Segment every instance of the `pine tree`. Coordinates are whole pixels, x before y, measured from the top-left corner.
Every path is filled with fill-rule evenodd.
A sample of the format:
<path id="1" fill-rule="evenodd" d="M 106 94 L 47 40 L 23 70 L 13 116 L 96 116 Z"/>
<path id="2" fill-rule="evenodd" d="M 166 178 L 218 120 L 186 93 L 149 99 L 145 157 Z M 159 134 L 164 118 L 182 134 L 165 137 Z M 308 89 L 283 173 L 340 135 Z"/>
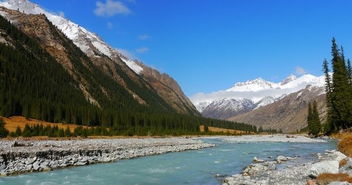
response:
<path id="1" fill-rule="evenodd" d="M 352 126 L 352 88 L 350 82 L 349 62 L 347 60 L 347 67 L 346 64 L 343 49 L 339 50 L 336 43 L 335 39 L 333 37 L 332 44 L 332 70 L 333 74 L 332 79 L 330 85 L 329 83 L 330 79 L 328 73 L 327 62 L 324 61 L 324 71 L 326 76 L 327 98 L 328 112 L 328 116 L 329 132 L 335 131 L 348 128 Z"/>
<path id="2" fill-rule="evenodd" d="M 307 122 L 309 134 L 311 134 L 311 130 L 313 130 L 313 126 L 312 121 L 313 115 L 312 106 L 310 102 L 308 105 L 308 109 Z"/>
<path id="3" fill-rule="evenodd" d="M 317 106 L 317 102 L 315 101 L 313 102 L 312 111 L 312 118 L 313 130 L 311 130 L 311 132 L 314 136 L 318 136 L 321 130 L 321 124 L 319 116 L 319 114 Z"/>
<path id="4" fill-rule="evenodd" d="M 331 96 L 332 90 L 332 84 L 330 73 L 329 75 L 330 71 L 328 65 L 328 61 L 325 59 L 323 63 L 323 71 L 325 75 L 325 86 L 326 96 L 327 112 L 327 120 L 326 127 L 325 131 L 329 131 L 328 132 L 332 131 L 337 130 L 337 126 L 331 121 L 332 119 L 332 100 Z"/>
<path id="5" fill-rule="evenodd" d="M 0 121 L 0 138 L 3 138 L 8 136 L 9 132 L 5 127 L 5 124 L 3 120 L 1 118 Z"/>
<path id="6" fill-rule="evenodd" d="M 347 67 L 349 78 L 349 82 L 352 87 L 352 68 L 350 60 L 348 58 L 347 63 Z"/>
<path id="7" fill-rule="evenodd" d="M 321 124 L 317 107 L 317 103 L 315 100 L 313 103 L 309 103 L 308 110 L 308 114 L 307 118 L 309 134 L 310 134 L 316 137 L 317 136 L 318 136 L 321 131 Z"/>
<path id="8" fill-rule="evenodd" d="M 19 126 L 16 127 L 15 136 L 18 137 L 22 135 L 22 132 Z"/>

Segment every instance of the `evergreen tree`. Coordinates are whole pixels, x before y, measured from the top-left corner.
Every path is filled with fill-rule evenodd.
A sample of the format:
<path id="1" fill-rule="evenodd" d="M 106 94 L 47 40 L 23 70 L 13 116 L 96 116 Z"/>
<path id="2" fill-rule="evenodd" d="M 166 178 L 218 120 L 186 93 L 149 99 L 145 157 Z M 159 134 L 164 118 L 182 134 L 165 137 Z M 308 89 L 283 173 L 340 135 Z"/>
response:
<path id="1" fill-rule="evenodd" d="M 352 87 L 352 68 L 350 60 L 348 59 L 347 63 L 347 67 L 349 78 L 349 82 Z"/>
<path id="2" fill-rule="evenodd" d="M 22 132 L 19 126 L 16 127 L 15 136 L 17 137 L 22 136 Z"/>
<path id="3" fill-rule="evenodd" d="M 5 124 L 3 120 L 1 118 L 0 120 L 0 138 L 2 138 L 7 137 L 9 133 L 7 129 L 5 128 Z"/>
<path id="4" fill-rule="evenodd" d="M 312 129 L 313 131 L 313 122 L 312 124 L 313 120 L 313 112 L 311 103 L 309 103 L 308 106 L 308 111 L 307 120 L 308 130 L 310 134 L 311 132 Z"/>
<path id="5" fill-rule="evenodd" d="M 314 101 L 312 106 L 311 115 L 312 113 L 311 121 L 312 127 L 311 134 L 315 136 L 318 136 L 321 130 L 321 124 L 319 116 L 319 114 L 317 106 L 317 102 L 315 101 Z"/>
<path id="6" fill-rule="evenodd" d="M 328 72 L 328 66 L 325 60 L 323 65 L 326 78 L 326 84 L 328 116 L 328 132 L 333 132 L 342 129 L 348 128 L 352 126 L 352 90 L 350 74 L 350 62 L 345 60 L 343 49 L 339 50 L 336 43 L 335 39 L 332 40 L 332 58 L 331 62 L 333 75 L 331 81 Z"/>

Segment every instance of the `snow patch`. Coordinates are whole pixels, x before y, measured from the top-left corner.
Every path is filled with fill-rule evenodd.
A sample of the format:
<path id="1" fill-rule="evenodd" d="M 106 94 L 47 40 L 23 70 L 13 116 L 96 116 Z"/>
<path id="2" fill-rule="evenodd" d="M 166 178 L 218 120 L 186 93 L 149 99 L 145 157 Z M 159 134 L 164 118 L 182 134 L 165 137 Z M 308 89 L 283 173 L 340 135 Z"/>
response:
<path id="1" fill-rule="evenodd" d="M 140 74 L 143 70 L 143 68 L 135 62 L 132 60 L 127 58 L 121 57 L 120 57 L 124 63 L 126 63 L 127 66 L 132 69 L 135 73 Z"/>

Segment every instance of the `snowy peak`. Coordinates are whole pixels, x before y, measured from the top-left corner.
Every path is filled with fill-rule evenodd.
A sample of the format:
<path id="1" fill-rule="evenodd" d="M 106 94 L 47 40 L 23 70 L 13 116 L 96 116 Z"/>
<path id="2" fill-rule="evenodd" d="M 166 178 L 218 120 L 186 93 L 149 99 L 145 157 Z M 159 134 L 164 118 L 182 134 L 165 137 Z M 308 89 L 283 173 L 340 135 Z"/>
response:
<path id="1" fill-rule="evenodd" d="M 257 91 L 267 89 L 275 88 L 276 86 L 276 84 L 265 80 L 261 78 L 256 78 L 258 79 L 251 80 L 244 82 L 240 82 L 236 83 L 233 87 L 225 91 Z"/>
<path id="2" fill-rule="evenodd" d="M 0 1 L 0 6 L 13 10 L 17 10 L 26 14 L 43 14 L 59 29 L 78 47 L 86 54 L 91 57 L 100 57 L 104 55 L 112 59 L 115 57 L 119 57 L 123 56 L 119 51 L 111 47 L 97 36 L 97 35 L 74 23 L 54 13 L 51 13 L 45 10 L 36 4 L 31 2 L 27 0 L 7 0 L 3 1 Z M 138 74 L 144 69 L 140 66 L 131 59 L 125 56 L 123 60 L 132 70 Z"/>
<path id="3" fill-rule="evenodd" d="M 229 101 L 247 99 L 251 101 L 255 104 L 254 109 L 271 104 L 285 97 L 290 94 L 304 89 L 308 86 L 315 87 L 323 87 L 325 83 L 325 76 L 317 76 L 306 74 L 299 77 L 292 75 L 289 76 L 280 82 L 277 83 L 264 80 L 265 79 L 259 78 L 255 79 L 244 82 L 238 82 L 232 87 L 228 89 L 206 94 L 202 93 L 197 94 L 191 97 L 191 100 L 199 111 L 203 114 L 206 110 L 206 116 L 213 115 L 209 111 L 209 106 L 211 106 L 211 110 L 218 113 L 216 115 L 221 115 L 218 111 L 224 109 L 221 107 L 225 106 L 225 101 Z M 230 102 L 226 102 L 226 106 L 236 106 Z M 237 113 L 239 111 L 233 111 L 233 114 Z M 219 106 L 217 111 L 215 105 Z M 226 111 L 228 116 L 230 113 Z M 213 102 L 217 102 L 214 105 Z M 228 111 L 231 108 L 227 108 Z M 212 117 L 215 118 L 220 118 L 218 117 Z M 220 105 L 219 100 L 221 103 Z"/>
<path id="4" fill-rule="evenodd" d="M 289 76 L 280 83 L 282 85 L 284 85 L 288 83 L 297 79 L 297 76 L 293 75 L 291 75 Z"/>

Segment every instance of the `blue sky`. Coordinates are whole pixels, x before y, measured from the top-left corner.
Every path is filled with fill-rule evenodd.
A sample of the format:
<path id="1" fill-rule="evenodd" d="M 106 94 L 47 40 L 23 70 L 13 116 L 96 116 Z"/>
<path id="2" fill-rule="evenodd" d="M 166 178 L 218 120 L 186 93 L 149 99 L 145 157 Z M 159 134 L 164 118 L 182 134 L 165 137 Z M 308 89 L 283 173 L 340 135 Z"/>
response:
<path id="1" fill-rule="evenodd" d="M 114 47 L 126 50 L 147 64 L 169 74 L 177 80 L 185 92 L 189 96 L 199 92 L 206 93 L 228 88 L 236 82 L 261 77 L 268 80 L 279 81 L 291 74 L 304 71 L 316 75 L 322 74 L 321 69 L 322 59 L 330 57 L 330 41 L 333 36 L 344 46 L 347 56 L 351 56 L 352 44 L 352 1 L 348 0 L 97 0 L 31 0 L 52 12 L 63 13 L 65 17 L 98 34 L 108 43 Z"/>

